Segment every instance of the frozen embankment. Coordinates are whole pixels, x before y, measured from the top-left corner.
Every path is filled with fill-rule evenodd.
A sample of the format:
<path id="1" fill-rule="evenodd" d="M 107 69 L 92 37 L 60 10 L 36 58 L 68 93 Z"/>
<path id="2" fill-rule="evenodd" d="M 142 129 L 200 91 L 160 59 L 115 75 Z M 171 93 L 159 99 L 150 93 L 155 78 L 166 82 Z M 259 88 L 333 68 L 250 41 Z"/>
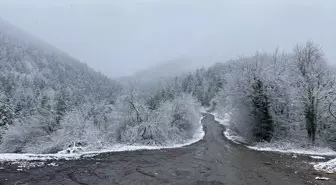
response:
<path id="1" fill-rule="evenodd" d="M 117 144 L 113 146 L 102 150 L 96 151 L 88 151 L 82 150 L 77 147 L 66 149 L 73 151 L 79 151 L 67 154 L 66 152 L 62 151 L 56 154 L 30 154 L 26 153 L 24 154 L 8 153 L 4 153 L 0 154 L 0 162 L 4 162 L 27 161 L 36 161 L 59 160 L 76 160 L 82 158 L 88 157 L 92 157 L 103 153 L 118 152 L 128 151 L 147 150 L 154 150 L 167 149 L 178 148 L 190 145 L 199 141 L 203 139 L 205 134 L 201 121 L 202 121 L 203 117 L 199 120 L 200 125 L 191 139 L 187 140 L 183 143 L 179 144 L 175 144 L 164 146 L 133 145 L 129 145 Z"/>
<path id="2" fill-rule="evenodd" d="M 325 173 L 336 173 L 336 159 L 331 160 L 326 162 L 317 163 L 316 165 L 314 165 L 315 170 L 327 172 Z"/>
<path id="3" fill-rule="evenodd" d="M 225 126 L 226 128 L 223 134 L 224 134 L 226 138 L 237 144 L 243 144 L 247 147 L 254 150 L 263 151 L 275 152 L 284 153 L 295 154 L 310 155 L 314 155 L 314 157 L 319 156 L 332 156 L 336 155 L 336 152 L 329 148 L 323 147 L 312 147 L 308 148 L 300 147 L 296 145 L 293 143 L 279 142 L 263 143 L 257 143 L 256 145 L 252 146 L 247 144 L 246 140 L 242 137 L 240 136 L 230 129 L 230 114 L 228 113 L 224 114 L 224 116 L 219 116 L 219 114 L 215 113 L 211 113 L 215 118 L 216 121 L 220 124 Z"/>
<path id="4" fill-rule="evenodd" d="M 215 121 L 216 121 L 220 124 L 224 126 L 225 126 L 225 131 L 223 133 L 227 139 L 228 139 L 233 142 L 237 144 L 246 144 L 247 142 L 244 138 L 240 136 L 230 129 L 229 120 L 230 122 L 230 116 L 227 112 L 223 117 L 218 116 L 220 115 L 216 113 L 211 113 L 214 117 Z"/>

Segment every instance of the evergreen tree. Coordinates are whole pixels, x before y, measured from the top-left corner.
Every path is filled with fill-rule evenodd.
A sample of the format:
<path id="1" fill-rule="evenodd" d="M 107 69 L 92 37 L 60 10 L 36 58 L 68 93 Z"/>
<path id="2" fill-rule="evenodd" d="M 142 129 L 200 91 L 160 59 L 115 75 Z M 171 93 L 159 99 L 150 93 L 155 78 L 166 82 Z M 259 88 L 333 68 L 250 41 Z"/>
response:
<path id="1" fill-rule="evenodd" d="M 68 107 L 67 103 L 69 102 L 68 97 L 68 95 L 65 89 L 62 89 L 60 93 L 57 95 L 56 100 L 56 104 L 55 111 L 56 115 L 55 122 L 56 120 L 56 125 L 60 125 L 61 120 L 62 120 L 66 113 L 68 109 Z"/>
<path id="2" fill-rule="evenodd" d="M 13 114 L 11 108 L 7 105 L 3 103 L 0 103 L 0 128 L 7 125 L 11 125 L 13 122 Z"/>
<path id="3" fill-rule="evenodd" d="M 253 109 L 252 113 L 255 118 L 256 122 L 254 127 L 253 130 L 253 134 L 257 142 L 258 141 L 265 141 L 270 142 L 272 138 L 274 129 L 273 126 L 273 122 L 269 109 L 269 103 L 268 98 L 265 92 L 265 88 L 262 81 L 258 79 L 253 85 L 252 90 L 253 88 L 252 99 Z"/>
<path id="4" fill-rule="evenodd" d="M 57 128 L 56 120 L 53 119 L 52 109 L 50 104 L 50 100 L 48 96 L 44 95 L 41 100 L 39 107 L 38 107 L 36 115 L 35 115 L 38 119 L 42 128 L 46 133 L 50 134 L 56 130 Z"/>

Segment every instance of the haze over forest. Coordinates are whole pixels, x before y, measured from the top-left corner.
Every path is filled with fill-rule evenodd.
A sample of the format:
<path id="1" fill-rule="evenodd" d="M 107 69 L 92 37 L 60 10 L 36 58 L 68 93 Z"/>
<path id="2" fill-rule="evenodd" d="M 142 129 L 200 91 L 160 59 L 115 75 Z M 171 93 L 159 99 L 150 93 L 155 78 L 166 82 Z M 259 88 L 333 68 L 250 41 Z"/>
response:
<path id="1" fill-rule="evenodd" d="M 289 51 L 297 43 L 311 40 L 322 45 L 329 62 L 336 61 L 336 54 L 332 45 L 336 42 L 336 29 L 336 3 L 332 0 L 324 0 L 320 1 L 310 0 L 285 1 L 269 0 L 246 1 L 242 0 L 231 1 L 213 0 L 209 1 L 193 0 L 125 0 L 121 1 L 113 0 L 62 0 L 58 1 L 42 0 L 32 0 L 28 2 L 24 0 L 0 0 L 0 17 L 64 51 L 99 71 L 111 77 L 130 75 L 136 72 L 161 63 L 173 60 L 188 59 L 196 64 L 210 64 L 243 55 L 250 55 L 258 50 L 271 52 L 278 46 Z"/>

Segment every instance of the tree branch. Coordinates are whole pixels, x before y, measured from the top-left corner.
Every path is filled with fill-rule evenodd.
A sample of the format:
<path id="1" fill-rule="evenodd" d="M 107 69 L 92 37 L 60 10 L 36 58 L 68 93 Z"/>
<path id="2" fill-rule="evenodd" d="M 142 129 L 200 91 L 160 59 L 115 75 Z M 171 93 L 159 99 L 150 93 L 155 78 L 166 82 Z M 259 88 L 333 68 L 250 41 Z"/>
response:
<path id="1" fill-rule="evenodd" d="M 332 113 L 331 108 L 331 107 L 333 103 L 336 99 L 335 97 L 329 104 L 328 111 L 329 109 L 329 112 L 334 119 L 336 119 L 336 116 Z"/>

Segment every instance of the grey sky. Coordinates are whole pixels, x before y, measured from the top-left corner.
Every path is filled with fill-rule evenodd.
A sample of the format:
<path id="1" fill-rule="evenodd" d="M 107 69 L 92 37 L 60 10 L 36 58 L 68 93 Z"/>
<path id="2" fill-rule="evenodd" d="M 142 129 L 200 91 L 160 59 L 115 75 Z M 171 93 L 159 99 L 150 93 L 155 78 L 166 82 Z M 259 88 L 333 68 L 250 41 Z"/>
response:
<path id="1" fill-rule="evenodd" d="M 336 62 L 336 1 L 330 0 L 234 0 L 105 0 L 0 0 L 0 17 L 44 40 L 86 63 L 92 67 L 112 77 L 132 74 L 137 70 L 143 69 L 156 63 L 177 58 L 189 58 L 193 60 L 208 62 L 221 61 L 243 54 L 248 55 L 258 50 L 270 51 L 278 46 L 289 50 L 293 45 L 310 39 L 322 45 L 329 60 Z"/>

